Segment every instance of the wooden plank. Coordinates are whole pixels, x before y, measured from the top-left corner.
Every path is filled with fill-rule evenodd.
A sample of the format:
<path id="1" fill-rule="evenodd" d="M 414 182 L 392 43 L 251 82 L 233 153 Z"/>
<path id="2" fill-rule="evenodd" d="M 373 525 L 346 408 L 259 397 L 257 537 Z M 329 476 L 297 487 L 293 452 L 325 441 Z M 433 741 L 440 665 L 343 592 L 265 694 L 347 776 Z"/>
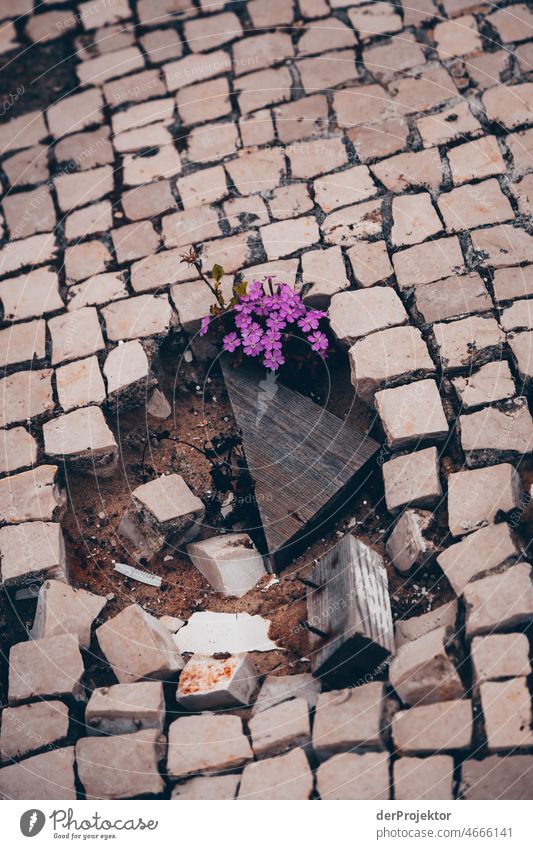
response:
<path id="1" fill-rule="evenodd" d="M 325 677 L 336 686 L 352 685 L 365 674 L 381 677 L 387 657 L 395 652 L 394 634 L 386 570 L 381 556 L 351 535 L 346 535 L 316 563 L 309 580 L 307 598 L 312 670 L 314 674 Z"/>
<path id="2" fill-rule="evenodd" d="M 298 548 L 311 542 L 313 537 L 344 505 L 353 492 L 353 479 L 380 447 L 378 443 L 306 397 L 285 387 L 272 375 L 266 376 L 265 370 L 244 364 L 235 369 L 223 358 L 222 369 L 236 421 L 242 433 L 243 445 L 249 470 L 255 485 L 255 495 L 269 552 L 276 567 L 286 563 Z"/>

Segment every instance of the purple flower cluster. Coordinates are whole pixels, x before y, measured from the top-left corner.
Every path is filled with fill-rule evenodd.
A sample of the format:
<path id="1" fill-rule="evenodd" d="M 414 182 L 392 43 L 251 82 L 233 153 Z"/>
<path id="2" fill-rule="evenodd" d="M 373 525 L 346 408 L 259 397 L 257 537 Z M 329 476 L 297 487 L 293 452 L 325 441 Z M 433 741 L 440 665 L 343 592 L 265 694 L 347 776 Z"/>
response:
<path id="1" fill-rule="evenodd" d="M 273 371 L 277 370 L 285 361 L 282 349 L 284 339 L 291 333 L 296 332 L 310 343 L 311 349 L 324 359 L 328 348 L 327 336 L 319 329 L 320 321 L 327 315 L 323 311 L 307 308 L 299 295 L 286 283 L 278 284 L 275 291 L 269 278 L 270 293 L 265 292 L 263 281 L 254 281 L 248 288 L 245 294 L 240 296 L 234 305 L 232 315 L 236 329 L 226 334 L 223 340 L 224 350 L 231 352 L 242 346 L 243 353 L 250 357 L 262 357 L 263 366 Z M 206 334 L 212 317 L 208 316 L 202 319 L 200 335 Z"/>

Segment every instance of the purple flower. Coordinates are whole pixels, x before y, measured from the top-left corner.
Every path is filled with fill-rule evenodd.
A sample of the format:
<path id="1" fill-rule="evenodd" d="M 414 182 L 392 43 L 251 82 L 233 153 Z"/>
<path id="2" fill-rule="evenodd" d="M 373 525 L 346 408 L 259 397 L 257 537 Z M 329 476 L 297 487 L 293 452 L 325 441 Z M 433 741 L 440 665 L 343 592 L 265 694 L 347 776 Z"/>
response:
<path id="1" fill-rule="evenodd" d="M 263 342 L 261 337 L 251 339 L 248 337 L 243 340 L 243 349 L 244 353 L 248 356 L 254 357 L 259 355 L 263 350 Z"/>
<path id="2" fill-rule="evenodd" d="M 328 347 L 328 341 L 326 336 L 323 332 L 317 331 L 308 336 L 308 339 L 311 344 L 311 349 L 319 353 L 326 351 Z"/>
<path id="3" fill-rule="evenodd" d="M 237 336 L 236 332 L 231 332 L 225 336 L 223 340 L 223 344 L 224 350 L 232 352 L 241 345 L 241 341 Z"/>
<path id="4" fill-rule="evenodd" d="M 281 335 L 277 332 L 269 330 L 263 335 L 263 344 L 266 351 L 271 351 L 275 349 L 281 350 L 282 344 L 281 339 Z"/>
<path id="5" fill-rule="evenodd" d="M 263 361 L 265 367 L 275 372 L 285 361 L 285 360 L 280 350 L 274 349 L 274 350 L 266 352 Z"/>
<path id="6" fill-rule="evenodd" d="M 206 316 L 201 319 L 201 326 L 199 334 L 201 336 L 205 336 L 208 331 L 211 319 L 211 316 Z"/>
<path id="7" fill-rule="evenodd" d="M 278 314 L 274 313 L 267 318 L 266 323 L 271 330 L 276 332 L 284 329 L 286 325 L 286 321 Z"/>
<path id="8" fill-rule="evenodd" d="M 320 319 L 312 311 L 308 311 L 305 315 L 298 320 L 298 325 L 305 333 L 309 333 L 310 331 L 318 329 Z"/>

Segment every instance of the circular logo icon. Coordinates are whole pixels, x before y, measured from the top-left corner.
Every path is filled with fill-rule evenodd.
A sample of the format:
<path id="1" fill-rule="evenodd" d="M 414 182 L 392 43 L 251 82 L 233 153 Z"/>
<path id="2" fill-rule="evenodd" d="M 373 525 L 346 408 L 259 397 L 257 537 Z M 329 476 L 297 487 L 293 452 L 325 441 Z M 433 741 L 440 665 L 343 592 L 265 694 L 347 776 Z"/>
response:
<path id="1" fill-rule="evenodd" d="M 20 819 L 20 829 L 23 835 L 27 837 L 33 837 L 40 833 L 44 826 L 46 821 L 45 815 L 41 810 L 35 809 L 30 809 L 23 813 Z"/>

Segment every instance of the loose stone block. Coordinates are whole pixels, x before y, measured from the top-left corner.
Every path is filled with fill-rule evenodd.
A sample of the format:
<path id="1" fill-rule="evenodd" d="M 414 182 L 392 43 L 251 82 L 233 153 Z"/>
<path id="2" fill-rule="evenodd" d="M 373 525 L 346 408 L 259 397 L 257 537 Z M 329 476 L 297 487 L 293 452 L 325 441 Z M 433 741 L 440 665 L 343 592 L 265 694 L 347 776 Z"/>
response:
<path id="1" fill-rule="evenodd" d="M 252 715 L 275 706 L 292 698 L 305 699 L 310 709 L 315 707 L 321 688 L 320 680 L 314 679 L 310 673 L 299 673 L 301 674 L 280 676 L 268 675 L 265 679 L 252 709 Z"/>
<path id="2" fill-rule="evenodd" d="M 48 320 L 48 326 L 52 339 L 52 364 L 54 365 L 65 361 L 79 359 L 89 356 L 105 348 L 105 346 L 98 318 L 98 313 L 94 307 L 86 307 L 72 312 L 68 312 Z"/>
<path id="3" fill-rule="evenodd" d="M 308 800 L 313 788 L 313 777 L 306 757 L 302 749 L 296 748 L 284 755 L 259 761 L 246 766 L 242 774 L 238 797 L 239 800 Z"/>
<path id="4" fill-rule="evenodd" d="M 511 630 L 533 619 L 533 592 L 531 567 L 524 563 L 518 563 L 502 573 L 487 577 L 469 584 L 463 592 L 466 611 L 466 633 L 468 638 L 498 631 Z"/>
<path id="5" fill-rule="evenodd" d="M 31 434 L 23 427 L 17 427 L 7 430 L 0 430 L 0 473 L 11 473 L 24 468 L 34 465 L 37 459 L 38 448 L 35 440 Z"/>
<path id="6" fill-rule="evenodd" d="M 404 386 L 382 390 L 375 395 L 375 405 L 387 438 L 387 442 L 393 449 L 402 447 L 428 439 L 433 441 L 444 439 L 448 433 L 448 424 L 442 404 L 436 382 L 432 380 L 421 380 Z"/>
<path id="7" fill-rule="evenodd" d="M 158 768 L 159 762 L 165 753 L 165 739 L 158 729 L 145 729 L 132 734 L 102 737 L 83 737 L 76 745 L 76 759 L 78 775 L 88 799 L 126 799 L 160 794 L 164 789 L 164 783 Z"/>
<path id="8" fill-rule="evenodd" d="M 389 680 L 404 704 L 409 705 L 428 704 L 462 698 L 464 690 L 456 668 L 449 654 L 450 644 L 450 633 L 446 627 L 440 627 L 400 647 L 389 668 Z"/>
<path id="9" fill-rule="evenodd" d="M 19 586 L 40 580 L 53 579 L 65 582 L 67 578 L 65 546 L 60 524 L 34 521 L 15 525 L 10 525 L 0 528 L 0 550 L 2 583 L 6 586 Z"/>
<path id="10" fill-rule="evenodd" d="M 453 800 L 453 784 L 454 762 L 452 757 L 445 755 L 436 755 L 428 758 L 401 758 L 394 762 L 393 770 L 394 778 L 394 798 L 399 801 L 410 800 Z"/>
<path id="11" fill-rule="evenodd" d="M 93 356 L 85 359 L 66 364 L 56 370 L 56 384 L 59 401 L 61 406 L 65 412 L 73 409 L 91 404 L 100 404 L 106 399 L 106 391 L 97 357 Z"/>
<path id="12" fill-rule="evenodd" d="M 532 717 L 531 698 L 525 677 L 521 677 L 502 682 L 486 682 L 480 685 L 481 703 L 489 752 L 499 752 L 510 750 L 529 748 L 533 745 L 533 733 L 531 729 Z"/>
<path id="13" fill-rule="evenodd" d="M 533 794 L 533 755 L 500 756 L 495 755 L 479 760 L 468 759 L 462 763 L 460 792 L 461 798 L 466 799 L 494 801 L 495 799 L 502 800 L 530 800 Z"/>
<path id="14" fill-rule="evenodd" d="M 40 754 L 16 764 L 9 765 L 0 770 L 0 799 L 23 800 L 73 800 L 77 799 L 74 768 L 74 747 L 67 747 Z"/>
<path id="15" fill-rule="evenodd" d="M 476 371 L 471 372 L 467 377 L 457 377 L 452 379 L 453 386 L 458 396 L 462 410 L 470 410 L 482 406 L 511 398 L 516 395 L 516 386 L 507 361 L 503 360 L 488 363 Z"/>
<path id="16" fill-rule="evenodd" d="M 214 800 L 227 801 L 235 799 L 240 781 L 240 775 L 227 774 L 229 775 L 199 777 L 188 780 L 175 786 L 171 794 L 171 800 Z"/>
<path id="17" fill-rule="evenodd" d="M 393 630 L 386 570 L 382 558 L 374 551 L 348 534 L 318 560 L 309 578 L 307 600 L 312 670 L 314 674 L 328 677 L 337 683 L 352 683 L 357 675 L 374 671 L 394 651 Z"/>
<path id="18" fill-rule="evenodd" d="M 169 726 L 167 771 L 171 777 L 178 778 L 198 773 L 211 773 L 238 768 L 253 759 L 253 753 L 247 738 L 242 729 L 242 721 L 240 717 L 231 715 L 212 715 L 207 714 L 178 718 Z"/>
<path id="19" fill-rule="evenodd" d="M 492 467 L 451 473 L 448 479 L 448 518 L 450 531 L 453 536 L 460 536 L 492 523 L 500 513 L 508 513 L 520 505 L 521 489 L 519 476 L 511 464 L 503 463 Z"/>
<path id="20" fill-rule="evenodd" d="M 2 712 L 2 718 L 0 736 L 0 760 L 5 761 L 10 761 L 16 758 L 20 758 L 46 747 L 50 748 L 67 737 L 69 725 L 69 714 L 67 706 L 61 701 L 43 701 L 23 705 L 14 708 L 6 707 Z"/>
<path id="21" fill-rule="evenodd" d="M 407 326 L 385 329 L 357 341 L 349 350 L 349 355 L 351 370 L 351 380 L 358 396 L 371 406 L 376 391 L 388 385 L 392 385 L 432 374 L 435 368 L 421 334 L 417 328 Z"/>
<path id="22" fill-rule="evenodd" d="M 385 703 L 383 682 L 371 682 L 354 688 L 321 693 L 317 701 L 313 731 L 312 745 L 317 758 L 322 761 L 340 752 L 353 748 L 382 750 L 384 746 L 382 738 L 382 720 Z"/>
<path id="23" fill-rule="evenodd" d="M 202 501 L 194 495 L 180 475 L 172 474 L 163 476 L 138 487 L 132 493 L 133 505 L 126 514 L 119 527 L 119 532 L 133 543 L 137 557 L 144 556 L 148 558 L 156 553 L 167 543 L 179 546 L 193 539 L 198 535 L 205 511 Z"/>
<path id="24" fill-rule="evenodd" d="M 530 381 L 533 377 L 533 332 L 529 331 L 524 333 L 510 334 L 507 339 L 520 379 L 525 386 L 529 386 Z"/>
<path id="25" fill-rule="evenodd" d="M 389 761 L 388 753 L 368 753 L 364 754 L 344 753 L 336 755 L 320 765 L 316 771 L 317 787 L 321 800 L 364 800 L 368 799 L 377 800 L 389 800 L 390 796 Z"/>
<path id="26" fill-rule="evenodd" d="M 103 624 L 95 631 L 99 644 L 121 685 L 145 679 L 165 679 L 173 676 L 183 668 L 183 662 L 170 633 L 159 621 L 136 604 L 131 604 L 114 617 Z"/>
<path id="27" fill-rule="evenodd" d="M 442 224 L 433 206 L 429 193 L 424 193 L 394 197 L 392 205 L 393 225 L 391 233 L 391 239 L 394 245 L 399 246 L 413 245 L 423 241 L 427 238 L 433 236 L 442 230 Z"/>
<path id="28" fill-rule="evenodd" d="M 140 295 L 120 301 L 115 301 L 102 309 L 108 337 L 111 341 L 116 341 L 148 337 L 166 337 L 173 321 L 172 309 L 167 296 Z"/>
<path id="29" fill-rule="evenodd" d="M 456 236 L 436 239 L 422 245 L 417 245 L 395 253 L 393 257 L 393 263 L 399 287 L 404 290 L 426 284 L 461 272 L 464 266 L 464 261 L 459 241 Z"/>
<path id="30" fill-rule="evenodd" d="M 309 709 L 306 699 L 296 698 L 255 714 L 249 722 L 249 726 L 254 752 L 258 759 L 275 756 L 281 754 L 289 749 L 309 746 L 311 735 L 309 715 Z"/>
<path id="31" fill-rule="evenodd" d="M 461 443 L 465 455 L 466 462 L 469 467 L 488 465 L 507 460 L 519 460 L 533 451 L 533 423 L 525 397 L 519 397 L 505 403 L 499 408 L 491 407 L 466 415 L 459 416 Z"/>
<path id="32" fill-rule="evenodd" d="M 415 707 L 396 713 L 392 720 L 392 735 L 394 744 L 399 754 L 422 753 L 432 754 L 447 751 L 466 751 L 472 744 L 472 708 L 470 700 L 456 700 Z"/>
<path id="33" fill-rule="evenodd" d="M 440 627 L 447 627 L 451 629 L 455 629 L 458 605 L 456 599 L 424 614 L 420 616 L 415 616 L 405 620 L 398 620 L 395 624 L 395 629 L 396 645 L 398 648 L 407 643 L 417 639 L 430 631 Z"/>
<path id="34" fill-rule="evenodd" d="M 387 280 L 393 273 L 393 269 L 390 262 L 385 242 L 379 241 L 377 242 L 361 242 L 347 251 L 354 275 L 361 286 L 368 287 Z"/>
<path id="35" fill-rule="evenodd" d="M 262 579 L 266 574 L 263 560 L 248 534 L 242 534 L 235 533 L 221 535 L 187 545 L 187 552 L 194 565 L 204 576 L 216 592 L 229 596 L 240 597 L 244 595 Z"/>
<path id="36" fill-rule="evenodd" d="M 189 710 L 205 711 L 249 705 L 251 696 L 257 685 L 257 672 L 253 663 L 247 654 L 218 659 L 199 655 L 193 656 L 188 662 L 180 676 L 176 697 L 177 702 Z"/>
<path id="37" fill-rule="evenodd" d="M 479 685 L 486 681 L 506 678 L 523 677 L 531 675 L 531 665 L 529 659 L 529 643 L 526 635 L 522 633 L 511 633 L 509 634 L 493 634 L 486 636 L 473 638 L 471 646 L 471 656 L 475 683 Z"/>
<path id="38" fill-rule="evenodd" d="M 502 347 L 505 339 L 505 335 L 493 317 L 471 316 L 464 319 L 447 323 L 433 324 L 433 330 L 439 355 L 443 368 L 447 372 L 470 368 L 474 365 L 480 365 L 491 359 L 501 356 Z"/>
<path id="39" fill-rule="evenodd" d="M 520 552 L 512 534 L 510 527 L 505 523 L 490 524 L 465 537 L 459 542 L 447 548 L 437 557 L 437 561 L 457 595 L 460 595 L 471 580 L 500 567 L 510 564 L 519 558 Z"/>
<path id="40" fill-rule="evenodd" d="M 58 520 L 62 515 L 66 501 L 65 493 L 59 486 L 57 481 L 58 467 L 54 465 L 41 465 L 30 470 L 0 480 L 0 523 L 10 524 L 33 521 L 49 521 Z"/>
<path id="41" fill-rule="evenodd" d="M 402 573 L 407 573 L 414 567 L 418 567 L 427 562 L 432 556 L 435 550 L 434 544 L 423 535 L 433 519 L 433 514 L 427 511 L 417 510 L 405 510 L 401 515 L 386 543 L 386 550 L 396 569 Z"/>
<path id="42" fill-rule="evenodd" d="M 83 660 L 79 648 L 77 636 L 70 634 L 63 634 L 42 639 L 18 643 L 11 647 L 9 658 L 9 682 L 8 701 L 10 705 L 17 705 L 31 700 L 67 697 L 80 701 L 85 699 L 84 689 L 81 682 L 84 674 Z"/>
<path id="43" fill-rule="evenodd" d="M 83 589 L 76 589 L 63 582 L 55 580 L 47 580 L 41 587 L 39 591 L 35 616 L 32 629 L 30 633 L 32 639 L 38 640 L 63 634 L 77 634 L 81 648 L 89 649 L 91 640 L 91 628 L 94 621 L 99 615 L 107 603 L 106 598 Z"/>
<path id="44" fill-rule="evenodd" d="M 46 355 L 45 342 L 46 323 L 43 319 L 19 324 L 15 324 L 0 331 L 0 363 L 2 367 L 23 363 L 31 363 L 36 360 L 43 361 Z"/>
<path id="45" fill-rule="evenodd" d="M 439 473 L 438 453 L 436 448 L 432 447 L 391 459 L 383 464 L 383 474 L 387 509 L 391 512 L 395 512 L 408 505 L 424 507 L 429 507 L 438 502 L 442 494 Z"/>
<path id="46" fill-rule="evenodd" d="M 342 253 L 340 247 L 334 247 L 325 250 L 309 251 L 302 255 L 302 283 L 305 287 L 310 284 L 310 289 L 305 293 L 304 298 L 305 303 L 319 308 L 326 308 L 332 296 L 349 286 L 349 282 L 346 275 Z"/>
<path id="47" fill-rule="evenodd" d="M 120 344 L 108 354 L 103 369 L 107 382 L 108 397 L 110 404 L 123 408 L 132 406 L 136 407 L 145 401 L 155 380 L 151 374 L 149 361 L 141 343 L 133 339 L 132 341 Z"/>
<path id="48" fill-rule="evenodd" d="M 384 287 L 375 287 L 367 289 L 339 293 L 334 295 L 328 310 L 328 315 L 331 328 L 337 339 L 342 345 L 348 347 L 354 344 L 358 339 L 380 330 L 408 323 L 408 316 L 400 299 L 392 288 Z"/>
<path id="49" fill-rule="evenodd" d="M 419 286 L 415 290 L 416 309 L 427 323 L 431 323 L 474 313 L 482 313 L 493 309 L 493 304 L 482 279 L 475 271 L 465 275 L 449 277 L 435 282 Z"/>
<path id="50" fill-rule="evenodd" d="M 91 472 L 100 477 L 108 477 L 114 473 L 118 459 L 118 447 L 113 434 L 109 428 L 99 407 L 92 406 L 75 410 L 43 424 L 43 433 L 46 455 L 54 459 L 61 459 L 73 465 L 83 473 Z"/>
<path id="51" fill-rule="evenodd" d="M 139 683 L 121 684 L 98 688 L 93 691 L 86 706 L 85 719 L 88 735 L 124 735 L 151 728 L 162 732 L 165 715 L 165 705 L 163 685 L 160 681 L 148 681 Z"/>

